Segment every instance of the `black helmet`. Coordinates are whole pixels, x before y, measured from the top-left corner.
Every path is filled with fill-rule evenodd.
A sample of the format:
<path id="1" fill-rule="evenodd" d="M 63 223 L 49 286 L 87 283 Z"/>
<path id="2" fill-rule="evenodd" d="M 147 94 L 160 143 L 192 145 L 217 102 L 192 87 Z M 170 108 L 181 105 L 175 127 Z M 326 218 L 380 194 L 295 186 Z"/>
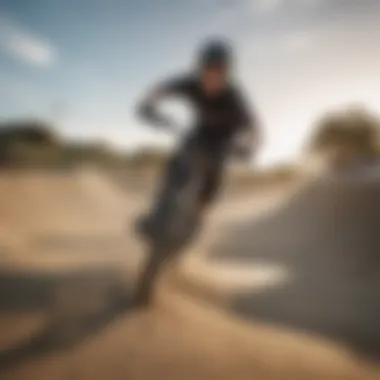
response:
<path id="1" fill-rule="evenodd" d="M 227 68 L 231 65 L 232 61 L 232 50 L 230 44 L 224 41 L 220 40 L 213 40 L 208 42 L 201 48 L 199 56 L 199 63 L 201 67 L 215 66 L 219 66 Z"/>

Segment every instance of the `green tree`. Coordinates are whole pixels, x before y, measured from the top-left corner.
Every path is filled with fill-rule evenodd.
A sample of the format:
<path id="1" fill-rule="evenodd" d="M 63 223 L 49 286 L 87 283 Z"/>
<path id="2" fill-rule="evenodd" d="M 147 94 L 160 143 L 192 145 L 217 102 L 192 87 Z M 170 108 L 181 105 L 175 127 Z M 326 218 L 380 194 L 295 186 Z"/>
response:
<path id="1" fill-rule="evenodd" d="M 325 116 L 317 123 L 315 131 L 308 144 L 308 151 L 327 159 L 334 166 L 346 165 L 361 160 L 370 160 L 379 155 L 379 143 L 380 121 L 377 117 L 363 108 L 353 107 L 344 111 L 330 113 Z"/>
<path id="2" fill-rule="evenodd" d="M 0 165 L 4 166 L 17 166 L 42 160 L 46 161 L 45 154 L 51 158 L 54 151 L 57 151 L 60 144 L 58 137 L 48 125 L 39 121 L 22 120 L 18 121 L 6 122 L 0 124 Z"/>

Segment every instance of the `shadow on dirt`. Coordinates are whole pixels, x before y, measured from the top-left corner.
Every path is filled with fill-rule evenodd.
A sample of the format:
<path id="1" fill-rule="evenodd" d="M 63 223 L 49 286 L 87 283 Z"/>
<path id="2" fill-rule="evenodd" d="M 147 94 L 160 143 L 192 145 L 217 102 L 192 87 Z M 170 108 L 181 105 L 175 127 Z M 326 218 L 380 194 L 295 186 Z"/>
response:
<path id="1" fill-rule="evenodd" d="M 33 312 L 46 312 L 50 320 L 43 331 L 19 344 L 0 351 L 0 372 L 9 369 L 35 357 L 59 350 L 69 349 L 94 335 L 131 307 L 131 290 L 122 279 L 121 273 L 114 270 L 89 269 L 67 272 L 49 273 L 51 274 L 20 272 L 15 273 L 3 270 L 0 274 L 0 315 L 22 315 Z"/>

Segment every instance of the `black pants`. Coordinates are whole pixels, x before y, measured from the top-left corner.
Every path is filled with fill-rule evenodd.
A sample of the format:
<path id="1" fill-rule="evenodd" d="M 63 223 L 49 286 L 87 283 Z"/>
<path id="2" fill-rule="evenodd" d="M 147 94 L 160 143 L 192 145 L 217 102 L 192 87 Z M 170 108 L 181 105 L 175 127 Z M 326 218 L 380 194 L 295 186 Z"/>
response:
<path id="1" fill-rule="evenodd" d="M 226 144 L 207 143 L 195 138 L 188 138 L 180 148 L 169 160 L 165 168 L 158 198 L 164 194 L 172 194 L 180 190 L 187 185 L 195 170 L 201 178 L 201 188 L 198 195 L 199 203 L 203 205 L 209 205 L 217 197 L 223 177 L 226 158 L 228 150 Z"/>

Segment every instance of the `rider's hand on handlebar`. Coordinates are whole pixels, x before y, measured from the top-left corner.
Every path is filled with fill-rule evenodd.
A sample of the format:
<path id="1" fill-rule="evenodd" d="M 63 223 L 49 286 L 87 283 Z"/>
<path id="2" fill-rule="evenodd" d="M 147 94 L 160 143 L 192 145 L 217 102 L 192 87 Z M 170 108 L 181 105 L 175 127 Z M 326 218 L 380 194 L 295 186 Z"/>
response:
<path id="1" fill-rule="evenodd" d="M 251 159 L 253 152 L 252 148 L 250 147 L 239 146 L 234 149 L 234 156 L 239 160 L 245 161 L 249 161 Z"/>
<path id="2" fill-rule="evenodd" d="M 161 116 L 162 123 L 158 126 L 158 128 L 166 131 L 172 133 L 176 134 L 179 132 L 179 128 L 177 124 L 174 120 L 169 117 L 165 115 L 166 116 Z"/>
<path id="3" fill-rule="evenodd" d="M 138 111 L 141 117 L 150 122 L 154 126 L 158 129 L 173 133 L 178 133 L 179 128 L 178 128 L 176 123 L 168 116 L 163 114 L 156 108 L 155 103 L 156 97 L 158 97 L 160 93 L 153 93 L 138 106 Z"/>
<path id="4" fill-rule="evenodd" d="M 179 134 L 180 130 L 180 129 L 177 123 L 171 118 L 166 115 L 163 114 L 156 111 L 153 116 L 154 123 L 157 129 L 161 130 L 165 132 L 168 132 L 175 135 Z"/>
<path id="5" fill-rule="evenodd" d="M 237 138 L 234 143 L 234 152 L 233 154 L 237 159 L 245 161 L 249 161 L 258 148 L 259 142 L 256 138 L 255 134 L 251 130 L 247 130 L 240 134 Z"/>

